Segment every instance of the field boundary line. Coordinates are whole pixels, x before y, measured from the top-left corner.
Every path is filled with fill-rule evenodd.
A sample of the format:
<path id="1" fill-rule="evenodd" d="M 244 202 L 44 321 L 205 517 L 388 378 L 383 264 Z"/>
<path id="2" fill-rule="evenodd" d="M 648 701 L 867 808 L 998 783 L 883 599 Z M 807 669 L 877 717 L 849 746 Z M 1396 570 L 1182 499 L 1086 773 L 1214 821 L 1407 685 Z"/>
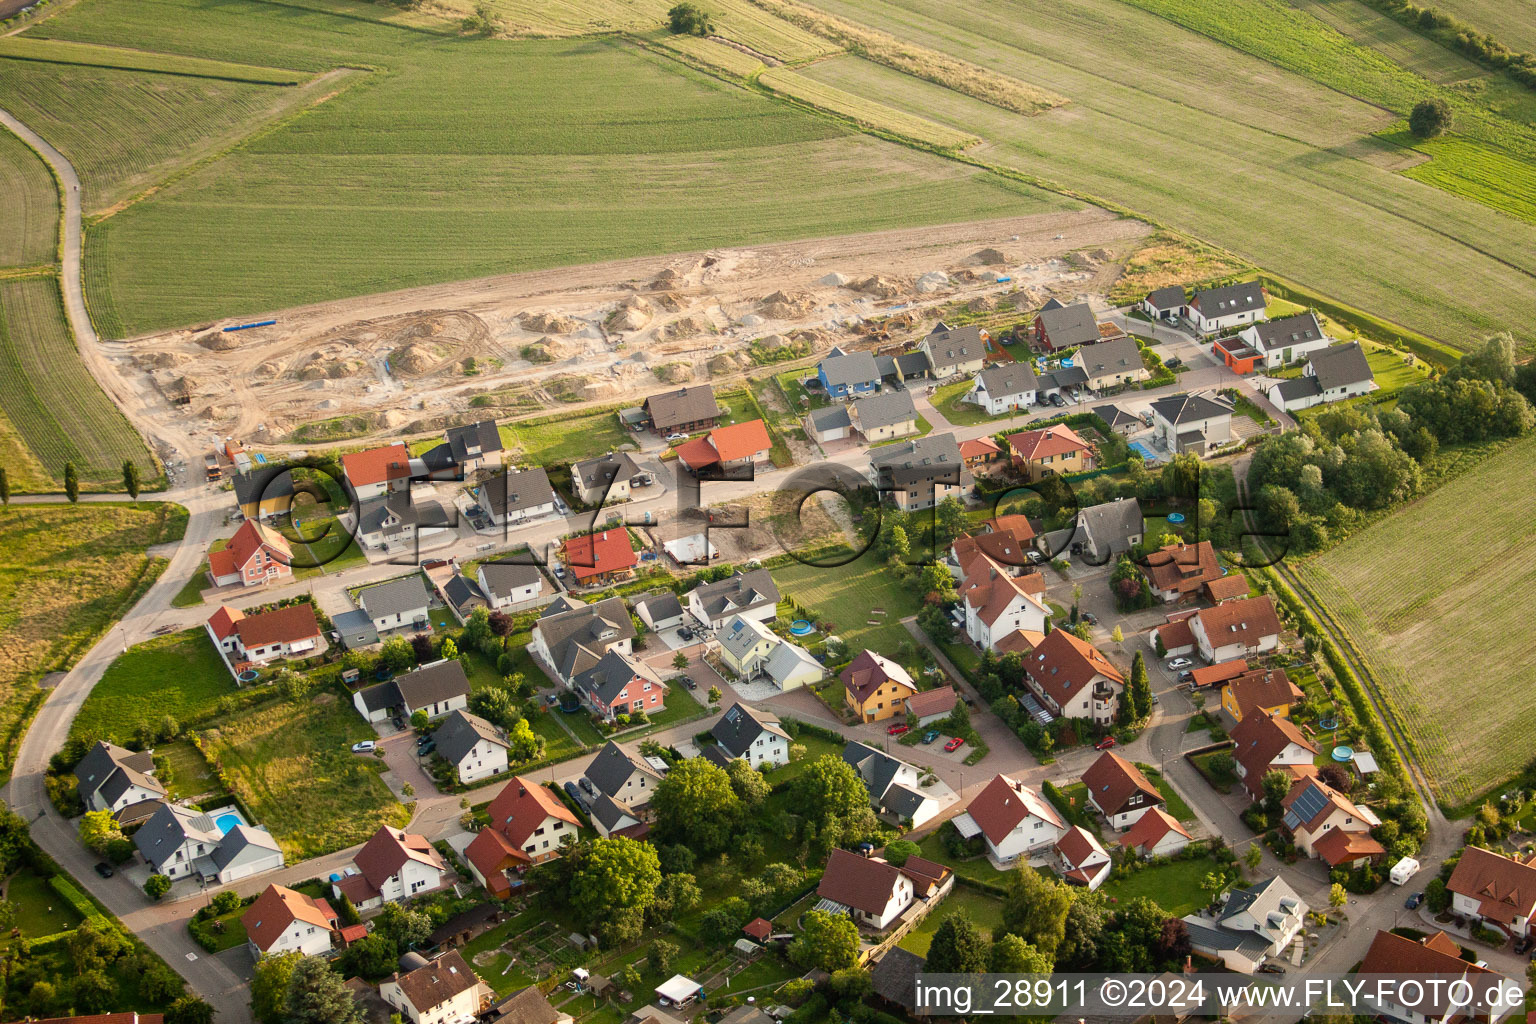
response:
<path id="1" fill-rule="evenodd" d="M 217 81 L 226 81 L 244 84 L 262 85 L 280 88 L 301 88 L 307 81 L 303 78 L 290 82 L 277 82 L 266 79 L 240 77 L 162 68 L 132 67 L 127 64 L 95 63 L 83 60 L 57 56 L 36 56 L 24 54 L 0 52 L 0 60 L 11 60 L 76 67 L 97 68 L 143 74 L 154 74 Z M 135 51 L 155 55 L 154 51 Z M 257 65 L 244 65 L 258 70 Z M 274 72 L 288 69 L 273 68 Z M 297 76 L 305 72 L 294 71 Z"/>

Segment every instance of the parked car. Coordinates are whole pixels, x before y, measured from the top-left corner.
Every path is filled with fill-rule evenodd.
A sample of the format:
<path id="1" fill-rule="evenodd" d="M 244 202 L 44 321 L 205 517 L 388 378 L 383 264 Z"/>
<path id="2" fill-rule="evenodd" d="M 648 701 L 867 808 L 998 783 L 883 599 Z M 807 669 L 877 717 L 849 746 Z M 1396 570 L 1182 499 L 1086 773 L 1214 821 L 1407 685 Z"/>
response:
<path id="1" fill-rule="evenodd" d="M 557 565 L 553 569 L 554 574 L 557 579 L 562 579 L 566 576 L 566 571 L 563 565 Z"/>
<path id="2" fill-rule="evenodd" d="M 1276 975 L 1283 975 L 1285 971 L 1284 967 L 1280 964 L 1272 962 L 1267 962 L 1259 966 L 1258 971 L 1260 973 Z"/>
<path id="3" fill-rule="evenodd" d="M 596 796 L 596 789 L 592 782 L 584 776 L 579 781 L 580 788 L 592 796 Z"/>
<path id="4" fill-rule="evenodd" d="M 909 726 L 904 723 L 890 725 L 887 730 L 888 734 L 893 736 L 903 734 L 909 731 Z"/>
<path id="5" fill-rule="evenodd" d="M 403 716 L 395 715 L 392 719 L 392 724 L 399 730 L 404 730 L 407 728 L 407 724 Z"/>
<path id="6" fill-rule="evenodd" d="M 1066 403 L 1059 392 L 1050 395 L 1049 400 L 1051 404 L 1058 407 L 1065 407 Z"/>
<path id="7" fill-rule="evenodd" d="M 353 753 L 370 753 L 376 748 L 376 742 L 371 740 L 361 741 L 352 745 L 351 749 Z"/>
<path id="8" fill-rule="evenodd" d="M 1178 672 L 1177 680 L 1181 682 L 1187 682 L 1192 681 L 1192 671 L 1186 669 Z"/>
<path id="9" fill-rule="evenodd" d="M 113 877 L 115 873 L 113 867 L 109 864 L 105 862 L 99 862 L 94 865 L 94 869 L 99 876 L 103 878 L 109 878 Z"/>
<path id="10" fill-rule="evenodd" d="M 430 737 L 426 737 L 424 742 L 418 744 L 417 752 L 418 756 L 426 756 L 435 751 L 436 745 L 436 740 Z"/>
<path id="11" fill-rule="evenodd" d="M 680 626 L 677 631 L 679 637 L 685 641 L 693 639 L 694 633 L 688 626 Z"/>
<path id="12" fill-rule="evenodd" d="M 1116 739 L 1112 736 L 1107 736 L 1095 744 L 1095 749 L 1101 751 L 1113 748 L 1117 745 Z"/>
<path id="13" fill-rule="evenodd" d="M 952 752 L 959 749 L 966 741 L 960 737 L 952 737 L 944 746 L 945 752 Z"/>
<path id="14" fill-rule="evenodd" d="M 1160 696 L 1155 693 L 1151 695 L 1151 704 L 1156 705 L 1160 704 Z"/>
<path id="15" fill-rule="evenodd" d="M 673 442 L 686 440 L 688 435 L 681 433 L 672 433 L 672 434 L 667 435 L 666 441 Z"/>
<path id="16" fill-rule="evenodd" d="M 960 696 L 964 704 L 968 707 L 975 708 L 975 700 L 969 694 L 963 693 Z"/>
<path id="17" fill-rule="evenodd" d="M 921 742 L 926 745 L 935 742 L 941 734 L 939 730 L 930 730 L 924 734 Z"/>
<path id="18" fill-rule="evenodd" d="M 1186 658 L 1181 657 L 1172 659 L 1168 662 L 1166 667 L 1171 671 L 1191 668 L 1193 664 L 1193 660 Z"/>
<path id="19" fill-rule="evenodd" d="M 573 782 L 567 781 L 563 787 L 566 792 L 584 813 L 591 815 L 591 804 L 583 794 Z"/>
<path id="20" fill-rule="evenodd" d="M 1409 896 L 1405 901 L 1405 908 L 1411 910 L 1416 910 L 1422 904 L 1424 897 L 1424 892 L 1416 892 Z"/>
<path id="21" fill-rule="evenodd" d="M 1093 613 L 1084 611 L 1080 613 L 1080 619 L 1091 625 L 1098 625 L 1098 618 Z"/>
<path id="22" fill-rule="evenodd" d="M 695 690 L 699 687 L 696 681 L 690 677 L 684 677 L 684 683 L 687 688 L 691 690 Z"/>
<path id="23" fill-rule="evenodd" d="M 1036 550 L 1031 550 L 1026 553 L 1027 560 L 1032 564 L 1042 564 L 1045 560 L 1045 556 L 1040 552 Z"/>

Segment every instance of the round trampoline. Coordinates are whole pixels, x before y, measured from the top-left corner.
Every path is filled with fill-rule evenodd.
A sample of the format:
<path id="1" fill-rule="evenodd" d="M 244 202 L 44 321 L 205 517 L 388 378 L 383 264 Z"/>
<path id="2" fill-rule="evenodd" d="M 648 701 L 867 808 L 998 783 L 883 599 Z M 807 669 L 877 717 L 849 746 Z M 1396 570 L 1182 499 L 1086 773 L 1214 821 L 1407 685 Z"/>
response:
<path id="1" fill-rule="evenodd" d="M 791 623 L 790 630 L 791 634 L 797 636 L 806 636 L 813 632 L 814 628 L 809 621 L 802 619 L 798 619 Z"/>
<path id="2" fill-rule="evenodd" d="M 1331 755 L 1334 761 L 1342 763 L 1347 763 L 1353 760 L 1354 753 L 1352 747 L 1341 745 L 1334 747 Z"/>
<path id="3" fill-rule="evenodd" d="M 253 669 L 246 669 L 238 674 L 237 678 L 240 683 L 250 683 L 255 681 L 258 677 L 258 672 Z"/>
<path id="4" fill-rule="evenodd" d="M 1318 724 L 1319 729 L 1323 731 L 1332 731 L 1336 729 L 1338 724 L 1336 718 L 1329 718 L 1321 719 Z"/>
<path id="5" fill-rule="evenodd" d="M 1180 524 L 1184 522 L 1185 518 L 1184 514 L 1176 512 L 1167 514 L 1166 519 L 1168 523 L 1175 524 Z"/>

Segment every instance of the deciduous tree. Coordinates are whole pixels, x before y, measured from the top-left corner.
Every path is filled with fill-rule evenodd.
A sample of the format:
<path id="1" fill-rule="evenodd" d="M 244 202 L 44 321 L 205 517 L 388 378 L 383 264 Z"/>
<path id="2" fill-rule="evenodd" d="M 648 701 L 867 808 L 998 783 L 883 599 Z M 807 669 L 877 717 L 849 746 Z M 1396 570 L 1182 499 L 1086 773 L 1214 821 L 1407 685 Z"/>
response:
<path id="1" fill-rule="evenodd" d="M 990 946 L 966 913 L 956 912 L 945 917 L 933 935 L 927 957 L 926 970 L 938 973 L 979 973 L 987 970 L 990 957 Z"/>
<path id="2" fill-rule="evenodd" d="M 1418 138 L 1425 139 L 1436 137 L 1449 130 L 1453 122 L 1452 109 L 1444 99 L 1435 97 L 1420 101 L 1412 108 L 1409 118 L 1409 126 L 1412 133 Z"/>
<path id="3" fill-rule="evenodd" d="M 287 996 L 295 966 L 303 959 L 302 953 L 293 952 L 266 956 L 257 960 L 251 982 L 252 1004 L 253 1015 L 264 1024 L 282 1024 L 286 1011 Z"/>
<path id="4" fill-rule="evenodd" d="M 67 461 L 64 466 L 64 487 L 66 496 L 71 503 L 77 502 L 79 497 L 79 484 L 77 471 L 73 461 Z"/>
<path id="5" fill-rule="evenodd" d="M 1018 867 L 1009 880 L 1007 894 L 1004 899 L 1001 933 L 1018 935 L 1048 957 L 1053 957 L 1064 936 L 1066 917 L 1072 902 L 1072 895 L 1063 884 L 1047 880 L 1030 866 Z"/>
<path id="6" fill-rule="evenodd" d="M 856 965 L 859 946 L 859 938 L 857 928 L 848 916 L 812 909 L 802 917 L 800 932 L 789 946 L 789 954 L 794 963 L 806 969 L 821 969 L 829 973 Z"/>
<path id="7" fill-rule="evenodd" d="M 686 843 L 698 852 L 706 855 L 725 849 L 737 829 L 741 816 L 741 803 L 726 772 L 704 758 L 693 758 L 675 767 L 657 787 L 652 798 L 658 832 L 667 840 Z"/>
<path id="8" fill-rule="evenodd" d="M 988 967 L 992 973 L 1031 974 L 1048 974 L 1052 972 L 1053 966 L 1051 959 L 1017 935 L 1006 934 L 999 937 L 992 943 Z"/>

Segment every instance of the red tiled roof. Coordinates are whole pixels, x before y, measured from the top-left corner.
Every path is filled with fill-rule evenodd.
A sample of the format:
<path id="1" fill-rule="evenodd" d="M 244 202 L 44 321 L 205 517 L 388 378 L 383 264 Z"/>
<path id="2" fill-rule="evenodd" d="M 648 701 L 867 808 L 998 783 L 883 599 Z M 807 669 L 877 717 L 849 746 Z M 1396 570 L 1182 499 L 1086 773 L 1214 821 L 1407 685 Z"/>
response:
<path id="1" fill-rule="evenodd" d="M 1301 823 L 1301 831 L 1311 832 L 1321 827 L 1335 811 L 1340 811 L 1360 822 L 1362 831 L 1379 823 L 1374 815 L 1357 805 L 1346 796 L 1338 792 L 1318 778 L 1304 778 L 1297 781 L 1282 801 L 1282 807 L 1288 812 L 1301 794 L 1315 788 L 1324 798 L 1324 803 L 1318 812 L 1310 819 Z"/>
<path id="2" fill-rule="evenodd" d="M 1148 555 L 1141 569 L 1154 589 L 1165 592 L 1175 592 L 1182 596 L 1194 593 L 1209 581 L 1222 578 L 1222 570 L 1211 542 L 1201 541 L 1194 545 L 1171 543 Z"/>
<path id="3" fill-rule="evenodd" d="M 368 929 L 366 924 L 359 923 L 355 925 L 346 925 L 341 927 L 340 931 L 341 939 L 345 945 L 349 945 L 368 935 Z"/>
<path id="4" fill-rule="evenodd" d="M 413 860 L 441 871 L 447 870 L 445 862 L 425 837 L 382 825 L 352 859 L 362 875 L 376 889 L 398 872 L 407 861 Z"/>
<path id="5" fill-rule="evenodd" d="M 1025 655 L 1030 652 L 1044 640 L 1045 634 L 1040 632 L 1020 629 L 1011 632 L 994 642 L 994 647 L 999 654 L 1005 654 L 1015 652 Z"/>
<path id="6" fill-rule="evenodd" d="M 1281 626 L 1270 595 L 1261 595 L 1247 599 L 1230 601 L 1210 608 L 1201 609 L 1196 614 L 1213 649 L 1236 643 L 1255 648 L 1262 637 L 1279 635 Z"/>
<path id="7" fill-rule="evenodd" d="M 1007 442 L 1016 455 L 1026 461 L 1069 454 L 1081 451 L 1093 452 L 1093 448 L 1069 427 L 1059 426 L 1022 432 L 1009 436 Z"/>
<path id="8" fill-rule="evenodd" d="M 1164 803 L 1163 798 L 1158 790 L 1136 766 L 1113 752 L 1107 750 L 1083 773 L 1082 780 L 1096 806 L 1107 815 L 1113 815 L 1125 809 L 1128 801 L 1134 794 L 1141 793 L 1145 798 L 1139 806 L 1158 806 Z"/>
<path id="9" fill-rule="evenodd" d="M 1250 588 L 1247 579 L 1239 573 L 1231 574 L 1207 581 L 1205 587 L 1209 599 L 1216 603 L 1246 596 Z"/>
<path id="10" fill-rule="evenodd" d="M 760 418 L 714 429 L 709 436 L 720 461 L 729 462 L 753 457 L 772 448 L 772 444 L 764 423 Z"/>
<path id="11" fill-rule="evenodd" d="M 221 642 L 236 632 L 239 621 L 244 618 L 244 613 L 237 608 L 226 606 L 220 606 L 208 620 L 208 625 Z"/>
<path id="12" fill-rule="evenodd" d="M 743 927 L 743 932 L 749 937 L 761 942 L 766 942 L 772 935 L 772 926 L 770 921 L 760 917 L 751 921 Z"/>
<path id="13" fill-rule="evenodd" d="M 995 456 L 1001 454 L 1002 450 L 989 436 L 962 441 L 959 445 L 959 450 L 962 458 L 966 459 Z"/>
<path id="14" fill-rule="evenodd" d="M 1107 856 L 1107 852 L 1093 836 L 1080 826 L 1074 826 L 1065 832 L 1056 844 L 1056 848 L 1066 862 L 1075 868 L 1079 868 L 1094 854 Z"/>
<path id="15" fill-rule="evenodd" d="M 291 564 L 292 552 L 287 540 L 275 531 L 252 520 L 246 520 L 226 544 L 224 548 L 209 555 L 210 566 L 215 576 L 228 575 L 242 570 L 264 545 L 270 549 L 277 560 L 285 564 Z"/>
<path id="16" fill-rule="evenodd" d="M 1022 516 L 1008 516 L 1009 528 L 971 535 L 965 533 L 953 541 L 951 550 L 962 571 L 968 575 L 972 570 L 972 561 L 983 555 L 1014 571 L 1030 564 L 1027 556 L 1034 533 L 1026 518 Z"/>
<path id="17" fill-rule="evenodd" d="M 1064 707 L 1098 676 L 1102 676 L 1114 683 L 1124 685 L 1124 675 L 1092 645 L 1066 630 L 1056 628 L 1044 639 L 1024 661 L 1026 672 L 1059 706 Z"/>
<path id="18" fill-rule="evenodd" d="M 947 713 L 953 710 L 958 700 L 958 696 L 953 686 L 943 686 L 931 690 L 915 693 L 907 699 L 908 711 L 920 718 Z"/>
<path id="19" fill-rule="evenodd" d="M 510 864 L 531 862 L 529 856 L 511 843 L 495 829 L 487 827 L 482 829 L 465 849 L 465 856 L 485 880 L 487 890 L 498 897 L 510 892 L 511 887 L 505 876 L 505 870 Z"/>
<path id="20" fill-rule="evenodd" d="M 1038 817 L 1058 828 L 1066 827 L 1055 808 L 1039 794 L 1024 784 L 1002 774 L 997 774 L 965 809 L 990 841 L 996 844 L 1001 843 L 1018 824 L 1031 816 Z"/>
<path id="21" fill-rule="evenodd" d="M 839 678 L 856 701 L 861 704 L 885 682 L 892 681 L 915 691 L 910 678 L 903 668 L 866 648 L 840 673 Z"/>
<path id="22" fill-rule="evenodd" d="M 548 788 L 520 776 L 514 776 L 498 794 L 488 808 L 491 827 L 507 838 L 516 849 L 521 850 L 535 830 L 551 816 L 578 827 L 579 821 L 563 802 Z"/>
<path id="23" fill-rule="evenodd" d="M 680 461 L 690 469 L 697 470 L 721 461 L 719 453 L 707 437 L 698 437 L 685 442 L 674 449 Z"/>
<path id="24" fill-rule="evenodd" d="M 268 951 L 291 923 L 298 921 L 331 931 L 338 927 L 337 916 L 327 903 L 291 889 L 270 883 L 241 917 L 241 922 L 251 939 L 260 950 Z"/>
<path id="25" fill-rule="evenodd" d="M 566 540 L 564 544 L 564 559 L 578 582 L 599 575 L 631 568 L 638 563 L 638 558 L 631 545 L 627 529 L 618 528 L 591 534 L 586 534 Z"/>
<path id="26" fill-rule="evenodd" d="M 1536 865 L 1475 847 L 1468 846 L 1463 852 L 1446 886 L 1451 891 L 1482 902 L 1481 915 L 1507 923 L 1515 916 L 1531 917 L 1536 907 Z"/>
<path id="27" fill-rule="evenodd" d="M 1248 665 L 1245 659 L 1236 659 L 1205 666 L 1198 667 L 1191 670 L 1191 679 L 1197 686 L 1204 687 L 1234 679 L 1248 671 Z"/>
<path id="28" fill-rule="evenodd" d="M 285 607 L 245 617 L 235 625 L 235 630 L 239 635 L 243 646 L 247 648 L 258 647 L 277 642 L 289 643 L 318 636 L 320 632 L 313 605 L 307 602 L 299 602 Z"/>
<path id="29" fill-rule="evenodd" d="M 901 872 L 913 881 L 916 892 L 920 895 L 925 895 L 942 883 L 952 874 L 952 870 L 946 866 L 913 854 L 900 868 Z"/>
<path id="30" fill-rule="evenodd" d="M 833 848 L 817 890 L 819 896 L 870 914 L 880 914 L 885 910 L 901 876 L 900 869 L 882 860 L 863 857 L 840 848 Z"/>
<path id="31" fill-rule="evenodd" d="M 1229 734 L 1234 742 L 1233 756 L 1243 766 L 1245 787 L 1255 796 L 1262 795 L 1262 780 L 1277 756 L 1293 742 L 1316 755 L 1320 749 L 1304 736 L 1296 725 L 1287 718 L 1262 714 L 1245 715 Z"/>
<path id="32" fill-rule="evenodd" d="M 1188 618 L 1182 618 L 1157 627 L 1155 632 L 1162 638 L 1165 650 L 1171 651 L 1186 647 L 1193 647 L 1195 643 L 1194 636 L 1190 627 Z"/>
<path id="33" fill-rule="evenodd" d="M 331 884 L 354 904 L 359 905 L 380 897 L 378 889 L 370 884 L 362 874 L 347 874 Z"/>
<path id="34" fill-rule="evenodd" d="M 1250 714 L 1286 707 L 1304 698 L 1304 692 L 1291 681 L 1283 670 L 1278 668 L 1270 670 L 1256 670 L 1245 673 L 1225 683 L 1238 710 L 1237 718 L 1246 719 Z"/>
<path id="35" fill-rule="evenodd" d="M 1136 820 L 1129 830 L 1119 837 L 1118 842 L 1127 849 L 1152 849 L 1170 832 L 1175 832 L 1187 839 L 1193 838 L 1179 821 L 1160 807 L 1154 807 Z"/>
<path id="36" fill-rule="evenodd" d="M 355 487 L 409 478 L 409 454 L 404 444 L 396 444 L 347 454 L 341 457 L 346 478 Z"/>
<path id="37" fill-rule="evenodd" d="M 1330 830 L 1313 842 L 1313 850 L 1332 868 L 1361 859 L 1385 855 L 1385 848 L 1366 832 L 1355 832 L 1336 828 Z"/>
<path id="38" fill-rule="evenodd" d="M 1036 607 L 1045 618 L 1050 612 L 1033 592 L 1024 585 L 1023 580 L 1008 575 L 1003 567 L 985 555 L 980 555 L 972 561 L 971 571 L 960 587 L 958 592 L 968 607 L 976 609 L 977 618 L 991 626 L 1017 600 Z"/>

